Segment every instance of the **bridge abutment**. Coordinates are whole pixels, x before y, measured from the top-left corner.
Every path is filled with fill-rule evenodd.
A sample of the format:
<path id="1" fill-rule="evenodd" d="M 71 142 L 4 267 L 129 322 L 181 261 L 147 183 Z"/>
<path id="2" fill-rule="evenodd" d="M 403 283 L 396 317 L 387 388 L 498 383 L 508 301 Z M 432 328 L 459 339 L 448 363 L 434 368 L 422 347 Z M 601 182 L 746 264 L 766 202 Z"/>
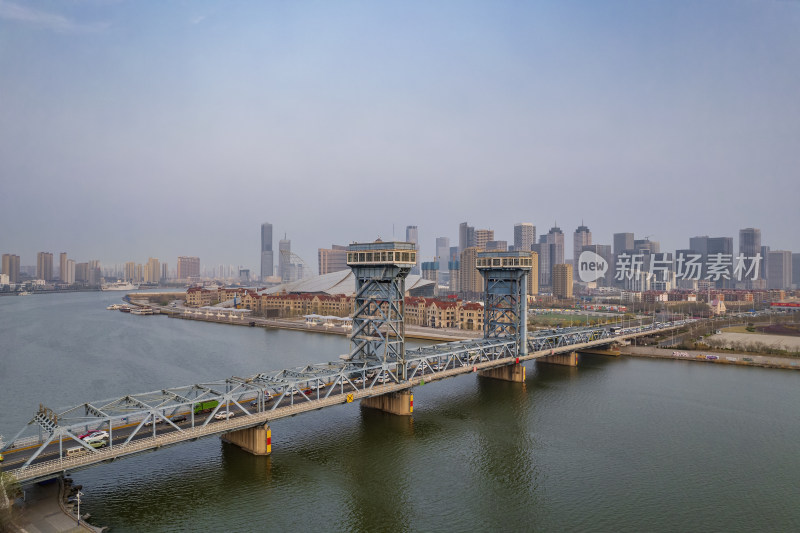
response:
<path id="1" fill-rule="evenodd" d="M 378 409 L 395 415 L 408 416 L 413 413 L 413 393 L 409 390 L 394 392 L 377 396 L 363 398 L 360 406 L 369 408 Z"/>
<path id="2" fill-rule="evenodd" d="M 478 372 L 479 376 L 513 382 L 524 382 L 526 377 L 526 370 L 523 364 L 516 363 L 483 370 Z"/>
<path id="3" fill-rule="evenodd" d="M 233 444 L 254 455 L 271 455 L 271 430 L 268 424 L 239 430 L 224 434 L 220 437 L 224 441 Z"/>
<path id="4" fill-rule="evenodd" d="M 575 367 L 578 366 L 578 353 L 574 351 L 567 353 L 550 355 L 539 358 L 537 361 L 542 363 L 566 366 L 571 366 Z"/>

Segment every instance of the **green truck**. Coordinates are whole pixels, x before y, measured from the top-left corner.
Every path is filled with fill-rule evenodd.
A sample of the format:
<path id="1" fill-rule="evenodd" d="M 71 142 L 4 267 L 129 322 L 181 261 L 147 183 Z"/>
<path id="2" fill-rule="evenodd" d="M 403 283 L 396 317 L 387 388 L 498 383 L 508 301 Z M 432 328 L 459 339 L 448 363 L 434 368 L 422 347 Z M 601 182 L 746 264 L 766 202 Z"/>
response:
<path id="1" fill-rule="evenodd" d="M 219 402 L 215 400 L 209 401 L 196 403 L 194 407 L 194 413 L 197 414 L 205 412 L 210 412 L 219 405 Z"/>

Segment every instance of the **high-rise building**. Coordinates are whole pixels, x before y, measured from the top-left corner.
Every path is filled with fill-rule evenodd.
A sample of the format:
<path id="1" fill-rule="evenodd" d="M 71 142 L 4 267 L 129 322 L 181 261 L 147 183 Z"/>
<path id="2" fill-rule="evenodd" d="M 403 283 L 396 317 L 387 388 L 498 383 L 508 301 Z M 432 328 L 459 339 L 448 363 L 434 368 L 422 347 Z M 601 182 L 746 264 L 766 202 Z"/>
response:
<path id="1" fill-rule="evenodd" d="M 60 261 L 59 262 L 59 278 L 62 282 L 66 283 L 65 276 L 66 276 L 67 262 L 68 258 L 66 252 L 61 252 L 59 256 Z"/>
<path id="2" fill-rule="evenodd" d="M 435 260 L 440 264 L 440 272 L 446 272 L 450 258 L 450 241 L 449 237 L 436 237 L 436 255 Z"/>
<path id="3" fill-rule="evenodd" d="M 274 275 L 274 258 L 272 244 L 273 240 L 272 235 L 272 223 L 262 223 L 261 228 L 261 280 Z"/>
<path id="4" fill-rule="evenodd" d="M 573 271 L 574 279 L 577 280 L 578 272 L 578 266 L 577 261 L 585 246 L 592 245 L 592 236 L 591 232 L 587 226 L 581 224 L 574 233 L 573 238 L 573 264 L 574 266 Z"/>
<path id="5" fill-rule="evenodd" d="M 177 279 L 184 280 L 191 278 L 196 278 L 200 276 L 200 261 L 198 257 L 180 256 L 177 263 Z"/>
<path id="6" fill-rule="evenodd" d="M 698 254 L 702 254 L 704 259 L 708 252 L 708 246 L 709 236 L 698 236 L 690 238 L 690 242 L 689 247 L 694 253 Z"/>
<path id="7" fill-rule="evenodd" d="M 613 236 L 613 252 L 616 257 L 623 252 L 629 251 L 634 249 L 634 233 L 615 233 Z"/>
<path id="8" fill-rule="evenodd" d="M 480 298 L 483 292 L 483 278 L 476 267 L 477 253 L 484 250 L 476 247 L 467 247 L 461 254 L 459 274 L 460 279 L 459 284 L 460 288 L 459 291 L 469 299 L 473 299 Z"/>
<path id="9" fill-rule="evenodd" d="M 433 295 L 438 297 L 439 293 L 439 264 L 435 260 L 430 262 L 421 262 L 421 277 L 426 280 L 434 281 L 433 290 Z"/>
<path id="10" fill-rule="evenodd" d="M 159 260 L 155 258 L 149 258 L 144 270 L 144 283 L 158 283 L 160 276 L 160 267 Z"/>
<path id="11" fill-rule="evenodd" d="M 800 253 L 792 253 L 792 283 L 795 289 L 800 289 Z"/>
<path id="12" fill-rule="evenodd" d="M 467 248 L 476 246 L 475 235 L 475 231 L 473 226 L 469 226 L 467 222 L 462 222 L 459 226 L 459 238 L 458 249 L 459 257 L 462 252 Z"/>
<path id="13" fill-rule="evenodd" d="M 460 261 L 451 259 L 448 263 L 448 269 L 450 286 L 449 287 L 450 291 L 455 293 L 460 292 Z M 457 250 L 457 247 L 451 247 L 454 248 Z"/>
<path id="14" fill-rule="evenodd" d="M 161 266 L 161 280 L 164 281 L 168 279 L 168 264 L 166 263 L 162 263 Z"/>
<path id="15" fill-rule="evenodd" d="M 37 252 L 37 262 L 36 275 L 37 279 L 41 279 L 47 281 L 53 280 L 53 254 L 50 252 Z"/>
<path id="16" fill-rule="evenodd" d="M 507 241 L 503 240 L 491 240 L 486 243 L 485 248 L 486 251 L 508 251 L 508 245 Z"/>
<path id="17" fill-rule="evenodd" d="M 422 255 L 420 251 L 418 231 L 418 226 L 406 226 L 406 242 L 410 242 L 415 244 L 417 252 L 416 257 L 416 264 L 409 273 L 413 274 L 418 275 L 420 274 L 420 259 Z"/>
<path id="18" fill-rule="evenodd" d="M 767 288 L 772 289 L 786 289 L 791 287 L 792 281 L 792 253 L 789 251 L 775 250 L 777 251 L 769 251 L 767 279 Z"/>
<path id="19" fill-rule="evenodd" d="M 537 251 L 539 258 L 539 273 L 540 285 L 545 286 L 552 286 L 552 278 L 553 266 L 557 264 L 564 264 L 564 235 L 559 227 L 553 226 L 547 234 L 541 235 L 539 244 L 535 246 L 533 251 Z"/>
<path id="20" fill-rule="evenodd" d="M 475 246 L 482 249 L 486 250 L 486 244 L 490 241 L 494 241 L 494 231 L 487 229 L 479 229 L 474 232 L 475 238 Z"/>
<path id="21" fill-rule="evenodd" d="M 768 268 L 770 247 L 762 245 L 761 248 L 761 257 L 762 257 L 760 277 L 766 284 Z"/>
<path id="22" fill-rule="evenodd" d="M 733 255 L 733 241 L 732 237 L 717 237 L 715 238 L 709 238 L 707 242 L 707 257 L 710 262 L 712 257 L 719 257 L 718 254 L 722 254 L 725 261 L 732 261 Z M 722 277 L 715 282 L 715 288 L 733 288 L 735 283 L 734 279 L 725 279 Z"/>
<path id="23" fill-rule="evenodd" d="M 76 282 L 88 283 L 89 279 L 89 265 L 86 261 L 82 263 L 77 263 L 75 267 L 75 278 Z"/>
<path id="24" fill-rule="evenodd" d="M 538 254 L 532 250 L 531 255 L 532 261 L 531 266 L 531 270 L 528 276 L 528 290 L 527 294 L 530 296 L 538 294 L 539 290 L 538 258 Z"/>
<path id="25" fill-rule="evenodd" d="M 514 250 L 519 251 L 530 251 L 532 246 L 536 241 L 536 227 L 531 223 L 518 223 L 514 225 Z"/>
<path id="26" fill-rule="evenodd" d="M 349 269 L 346 259 L 347 259 L 347 246 L 333 244 L 331 249 L 318 249 L 318 258 L 319 274 L 322 275 Z"/>
<path id="27" fill-rule="evenodd" d="M 124 280 L 131 282 L 135 282 L 136 272 L 136 262 L 130 261 L 125 263 L 124 268 Z M 87 266 L 88 268 L 88 263 Z"/>
<path id="28" fill-rule="evenodd" d="M 608 269 L 604 276 L 595 281 L 598 286 L 609 286 L 613 285 L 615 273 L 614 266 L 614 258 L 611 245 L 590 244 L 583 247 L 577 257 L 573 266 L 573 271 L 579 270 L 580 268 L 578 261 L 581 252 L 588 251 L 592 252 L 603 258 L 607 265 Z"/>
<path id="29" fill-rule="evenodd" d="M 573 269 L 571 264 L 557 264 L 553 266 L 553 295 L 557 298 L 572 298 L 573 294 Z"/>
<path id="30" fill-rule="evenodd" d="M 540 243 L 532 245 L 532 250 L 536 253 L 538 263 L 537 267 L 538 277 L 538 284 L 543 287 L 551 285 L 550 276 L 551 272 L 550 267 L 550 261 L 551 249 L 550 245 L 545 242 L 540 242 Z M 542 239 L 544 235 L 539 238 Z"/>
<path id="31" fill-rule="evenodd" d="M 9 276 L 9 283 L 19 283 L 20 261 L 19 256 L 14 254 L 3 254 L 2 259 L 2 273 Z"/>
<path id="32" fill-rule="evenodd" d="M 279 242 L 278 274 L 283 282 L 287 282 L 291 281 L 292 274 L 291 270 L 291 240 L 287 239 L 285 235 L 284 239 L 280 239 Z"/>
<path id="33" fill-rule="evenodd" d="M 646 253 L 653 254 L 660 253 L 660 243 L 657 241 L 652 241 L 648 238 L 638 240 L 634 240 L 634 252 L 639 253 Z"/>
<path id="34" fill-rule="evenodd" d="M 746 257 L 753 257 L 761 251 L 761 229 L 751 228 L 740 229 L 739 236 L 739 253 L 744 255 Z"/>
<path id="35" fill-rule="evenodd" d="M 75 268 L 76 264 L 74 260 L 67 259 L 63 268 L 61 275 L 61 282 L 68 284 L 74 284 L 76 280 L 75 279 Z"/>

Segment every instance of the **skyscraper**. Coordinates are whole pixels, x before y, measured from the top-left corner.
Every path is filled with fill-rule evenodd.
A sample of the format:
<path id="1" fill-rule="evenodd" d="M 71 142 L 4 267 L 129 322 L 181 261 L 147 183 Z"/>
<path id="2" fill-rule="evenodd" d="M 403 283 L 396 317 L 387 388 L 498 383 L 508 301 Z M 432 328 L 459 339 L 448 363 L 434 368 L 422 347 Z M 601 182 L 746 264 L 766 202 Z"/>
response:
<path id="1" fill-rule="evenodd" d="M 450 239 L 447 237 L 436 237 L 436 255 L 435 259 L 439 264 L 440 273 L 447 271 L 450 254 Z"/>
<path id="2" fill-rule="evenodd" d="M 742 254 L 746 257 L 752 257 L 761 252 L 761 229 L 751 228 L 740 229 L 739 236 L 739 253 Z"/>
<path id="3" fill-rule="evenodd" d="M 181 280 L 185 280 L 194 277 L 200 277 L 200 261 L 198 257 L 179 256 L 177 266 L 177 277 Z M 137 279 L 141 279 L 142 275 L 138 272 L 136 272 Z M 135 270 L 140 271 L 141 269 L 141 265 L 137 265 Z"/>
<path id="4" fill-rule="evenodd" d="M 588 227 L 583 224 L 577 228 L 573 236 L 573 274 L 575 280 L 577 280 L 578 272 L 578 261 L 579 257 L 582 252 L 584 246 L 592 245 L 592 234 Z"/>
<path id="5" fill-rule="evenodd" d="M 66 252 L 61 252 L 59 259 L 60 259 L 59 264 L 59 278 L 62 282 L 66 283 L 66 279 L 67 262 L 68 258 Z"/>
<path id="6" fill-rule="evenodd" d="M 557 298 L 572 298 L 573 294 L 573 269 L 571 264 L 557 264 L 553 266 L 553 295 Z"/>
<path id="7" fill-rule="evenodd" d="M 20 259 L 18 255 L 12 254 L 3 254 L 2 259 L 2 273 L 9 276 L 9 283 L 18 283 L 19 279 L 20 263 Z"/>
<path id="8" fill-rule="evenodd" d="M 613 236 L 613 252 L 616 257 L 623 252 L 633 250 L 634 246 L 634 233 L 615 233 Z"/>
<path id="9" fill-rule="evenodd" d="M 322 275 L 334 272 L 337 272 L 348 269 L 347 262 L 346 263 L 347 246 L 334 244 L 330 249 L 318 249 L 319 274 Z"/>
<path id="10" fill-rule="evenodd" d="M 150 257 L 148 261 L 144 268 L 144 283 L 158 283 L 160 278 L 160 268 L 159 259 Z"/>
<path id="11" fill-rule="evenodd" d="M 483 278 L 476 267 L 477 253 L 482 250 L 476 247 L 469 247 L 461 252 L 461 258 L 459 262 L 460 267 L 459 272 L 459 291 L 469 299 L 481 298 L 483 291 Z"/>
<path id="12" fill-rule="evenodd" d="M 790 251 L 775 250 L 769 252 L 768 262 L 767 283 L 767 288 L 772 289 L 786 289 L 791 287 L 792 281 L 792 255 Z"/>
<path id="13" fill-rule="evenodd" d="M 613 257 L 611 245 L 590 244 L 583 247 L 578 255 L 578 259 L 583 251 L 589 251 L 601 256 L 608 266 L 608 270 L 604 276 L 596 280 L 597 286 L 612 286 L 615 274 Z M 573 268 L 574 271 L 580 269 L 580 265 L 576 259 Z"/>
<path id="14" fill-rule="evenodd" d="M 557 264 L 564 264 L 564 235 L 562 231 L 559 227 L 553 226 L 547 234 L 541 236 L 539 245 L 536 250 L 539 254 L 539 265 L 540 285 L 551 286 L 552 282 L 552 278 L 553 266 Z"/>
<path id="15" fill-rule="evenodd" d="M 531 223 L 518 223 L 514 225 L 514 250 L 519 251 L 530 251 L 532 246 L 536 241 L 536 227 Z"/>
<path id="16" fill-rule="evenodd" d="M 792 283 L 795 289 L 800 289 L 800 253 L 792 253 Z"/>
<path id="17" fill-rule="evenodd" d="M 291 240 L 287 239 L 285 235 L 284 239 L 279 239 L 279 249 L 278 274 L 283 282 L 292 281 L 291 264 Z"/>
<path id="18" fill-rule="evenodd" d="M 75 261 L 68 258 L 65 263 L 64 270 L 61 274 L 61 282 L 68 284 L 75 284 Z"/>
<path id="19" fill-rule="evenodd" d="M 261 280 L 274 275 L 274 258 L 272 244 L 272 224 L 264 222 L 261 226 Z"/>
<path id="20" fill-rule="evenodd" d="M 459 256 L 466 248 L 475 246 L 474 226 L 469 226 L 467 222 L 462 222 L 459 226 L 459 235 L 458 250 Z"/>
<path id="21" fill-rule="evenodd" d="M 53 253 L 49 252 L 37 252 L 37 262 L 36 275 L 37 279 L 41 279 L 47 281 L 51 281 L 53 278 Z"/>
<path id="22" fill-rule="evenodd" d="M 474 232 L 475 238 L 475 247 L 485 250 L 488 242 L 494 240 L 494 231 L 487 229 L 479 229 Z"/>
<path id="23" fill-rule="evenodd" d="M 410 273 L 412 274 L 419 275 L 420 273 L 420 263 L 422 255 L 420 251 L 418 232 L 418 227 L 414 225 L 415 226 L 406 226 L 406 242 L 410 242 L 415 244 L 417 249 L 416 260 L 416 265 L 412 269 Z"/>
<path id="24" fill-rule="evenodd" d="M 710 261 L 712 256 L 718 257 L 718 254 L 722 254 L 725 259 L 732 261 L 733 255 L 733 241 L 732 237 L 718 237 L 714 238 L 709 238 L 708 241 L 707 253 Z M 727 279 L 721 278 L 715 282 L 716 288 L 734 288 L 734 279 Z"/>

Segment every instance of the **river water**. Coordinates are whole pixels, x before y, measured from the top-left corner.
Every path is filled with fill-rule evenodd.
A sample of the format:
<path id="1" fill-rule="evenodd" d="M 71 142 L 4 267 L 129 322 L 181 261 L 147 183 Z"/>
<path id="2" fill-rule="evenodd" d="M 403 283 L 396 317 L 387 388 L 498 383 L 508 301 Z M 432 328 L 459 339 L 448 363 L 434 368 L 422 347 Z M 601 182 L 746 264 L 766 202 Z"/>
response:
<path id="1" fill-rule="evenodd" d="M 82 510 L 92 513 L 94 523 L 111 526 L 115 532 L 164 531 L 506 531 L 561 530 L 637 531 L 800 531 L 800 372 L 662 360 L 582 356 L 579 368 L 529 364 L 527 383 L 515 384 L 468 375 L 415 388 L 414 417 L 398 417 L 346 404 L 273 423 L 273 454 L 257 458 L 212 437 L 73 473 L 85 494 Z M 89 401 L 333 359 L 349 349 L 345 337 L 230 326 L 107 311 L 105 306 L 119 301 L 123 293 L 77 293 L 0 298 L 0 403 L 0 434 L 10 438 L 33 416 L 40 402 L 54 409 Z"/>

